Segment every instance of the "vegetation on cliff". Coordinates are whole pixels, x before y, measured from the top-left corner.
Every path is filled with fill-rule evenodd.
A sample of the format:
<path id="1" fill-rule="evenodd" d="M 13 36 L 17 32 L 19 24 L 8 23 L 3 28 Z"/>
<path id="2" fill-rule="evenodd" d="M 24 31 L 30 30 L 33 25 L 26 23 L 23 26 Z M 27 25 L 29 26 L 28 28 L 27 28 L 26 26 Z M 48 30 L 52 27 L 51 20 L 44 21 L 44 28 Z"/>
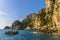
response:
<path id="1" fill-rule="evenodd" d="M 55 15 L 58 13 L 58 14 L 60 13 L 56 11 L 60 9 L 54 10 L 56 9 L 55 6 L 58 8 L 60 6 L 55 4 L 59 4 L 55 1 L 57 0 L 51 0 L 53 1 L 49 0 L 48 1 L 46 0 L 46 8 L 41 9 L 38 13 L 33 13 L 29 15 L 27 15 L 27 17 L 20 22 L 21 21 L 17 20 L 16 21 L 12 23 L 12 27 L 10 28 L 19 30 L 22 29 L 38 29 L 40 31 L 47 33 L 51 33 L 55 32 L 53 33 L 58 32 L 57 24 L 58 26 L 57 22 L 58 24 L 58 20 L 60 20 L 60 19 L 59 19 L 56 17 L 60 17 L 59 15 Z M 55 12 L 56 12 L 57 13 L 55 13 Z M 56 20 L 55 21 L 55 19 L 56 19 Z"/>
<path id="2" fill-rule="evenodd" d="M 24 19 L 21 21 L 17 20 L 13 22 L 11 28 L 14 29 L 20 30 L 29 29 L 37 29 L 42 32 L 47 33 L 59 32 L 58 31 L 58 29 L 57 28 L 53 28 L 53 24 L 52 19 L 53 13 L 52 12 L 48 12 L 48 15 L 45 11 L 47 10 L 44 8 L 40 10 L 37 14 L 33 13 L 29 15 Z"/>
<path id="3" fill-rule="evenodd" d="M 21 22 L 19 20 L 17 20 L 13 22 L 11 27 L 12 29 L 23 30 L 23 29 L 39 29 L 39 31 L 41 31 L 46 33 L 52 33 L 53 31 L 55 31 L 55 29 L 50 29 L 53 28 L 53 24 L 52 24 L 52 16 L 53 15 L 52 12 L 48 12 L 48 14 L 45 12 L 47 10 L 44 8 L 39 11 L 37 14 L 36 13 L 33 13 L 27 16 L 25 19 L 23 19 Z M 57 29 L 56 30 L 57 30 Z"/>

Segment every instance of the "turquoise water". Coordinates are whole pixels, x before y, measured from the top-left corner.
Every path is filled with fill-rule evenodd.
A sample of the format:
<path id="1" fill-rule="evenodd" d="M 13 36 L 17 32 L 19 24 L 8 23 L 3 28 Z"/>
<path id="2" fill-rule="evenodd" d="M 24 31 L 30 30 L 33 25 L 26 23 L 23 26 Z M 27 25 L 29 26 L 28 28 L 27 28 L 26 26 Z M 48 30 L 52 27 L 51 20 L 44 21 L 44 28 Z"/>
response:
<path id="1" fill-rule="evenodd" d="M 9 30 L 0 30 L 0 40 L 60 40 L 60 37 L 55 36 L 55 35 L 43 34 L 39 34 L 38 35 L 37 30 L 18 30 L 19 32 L 19 34 L 15 35 L 9 35 L 11 36 L 3 34 L 7 31 Z"/>

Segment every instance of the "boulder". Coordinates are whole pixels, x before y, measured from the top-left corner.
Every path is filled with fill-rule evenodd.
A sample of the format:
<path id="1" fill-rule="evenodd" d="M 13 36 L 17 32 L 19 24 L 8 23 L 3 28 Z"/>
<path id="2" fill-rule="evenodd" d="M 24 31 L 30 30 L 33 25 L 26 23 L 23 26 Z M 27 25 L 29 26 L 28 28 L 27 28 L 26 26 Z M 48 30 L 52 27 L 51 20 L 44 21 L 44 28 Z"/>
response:
<path id="1" fill-rule="evenodd" d="M 18 31 L 8 31 L 4 33 L 7 35 L 14 35 L 18 34 Z"/>

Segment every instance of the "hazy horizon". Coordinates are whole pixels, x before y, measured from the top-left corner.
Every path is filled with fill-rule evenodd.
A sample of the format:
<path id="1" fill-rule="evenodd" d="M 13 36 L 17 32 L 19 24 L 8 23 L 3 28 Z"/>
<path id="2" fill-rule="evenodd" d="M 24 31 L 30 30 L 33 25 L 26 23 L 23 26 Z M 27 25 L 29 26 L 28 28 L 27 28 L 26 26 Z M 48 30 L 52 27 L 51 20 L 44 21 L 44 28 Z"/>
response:
<path id="1" fill-rule="evenodd" d="M 43 8 L 45 8 L 46 7 L 45 2 L 45 0 L 31 0 L 33 1 L 29 0 L 0 0 L 0 29 L 2 29 L 6 26 L 8 26 L 12 24 L 12 22 L 14 22 L 16 20 L 20 20 L 24 19 L 27 15 L 32 13 L 36 13 Z"/>

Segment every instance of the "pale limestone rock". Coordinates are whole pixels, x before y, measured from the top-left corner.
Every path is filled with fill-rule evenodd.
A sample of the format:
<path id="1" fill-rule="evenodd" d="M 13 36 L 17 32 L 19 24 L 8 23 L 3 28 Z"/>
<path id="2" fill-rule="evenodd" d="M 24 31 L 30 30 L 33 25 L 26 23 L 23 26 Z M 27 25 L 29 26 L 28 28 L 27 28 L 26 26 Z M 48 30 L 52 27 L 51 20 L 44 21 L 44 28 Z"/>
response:
<path id="1" fill-rule="evenodd" d="M 40 26 L 40 19 L 37 17 L 36 16 L 34 21 L 33 19 L 34 23 L 34 29 L 38 29 Z"/>
<path id="2" fill-rule="evenodd" d="M 53 10 L 54 6 L 52 5 L 54 5 L 52 0 L 46 0 L 46 13 L 47 13 Z"/>
<path id="3" fill-rule="evenodd" d="M 59 29 L 57 30 L 60 30 L 60 0 L 46 0 L 46 13 L 51 12 L 53 13 L 52 22 L 53 22 L 53 26 L 55 26 Z"/>

